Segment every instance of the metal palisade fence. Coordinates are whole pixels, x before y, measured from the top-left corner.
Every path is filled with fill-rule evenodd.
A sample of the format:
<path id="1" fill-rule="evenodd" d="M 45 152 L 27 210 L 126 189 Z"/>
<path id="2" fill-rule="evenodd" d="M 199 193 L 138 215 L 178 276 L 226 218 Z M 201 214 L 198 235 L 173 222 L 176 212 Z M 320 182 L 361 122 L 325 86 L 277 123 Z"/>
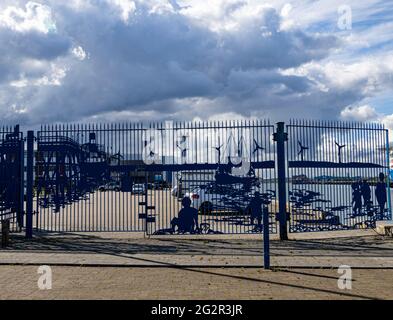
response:
<path id="1" fill-rule="evenodd" d="M 9 222 L 11 231 L 19 231 L 24 225 L 23 217 L 24 207 L 24 192 L 23 188 L 24 184 L 23 166 L 24 152 L 23 134 L 19 130 L 19 126 L 13 127 L 15 128 L 5 126 L 5 127 L 0 128 L 0 220 Z"/>
<path id="2" fill-rule="evenodd" d="M 0 135 L 1 167 L 1 213 L 14 212 L 15 227 L 23 227 L 24 215 L 27 230 L 68 232 L 111 231 L 140 231 L 151 235 L 180 234 L 243 234 L 262 233 L 264 225 L 273 233 L 278 232 L 283 240 L 288 232 L 298 232 L 340 230 L 374 227 L 377 220 L 391 220 L 388 131 L 381 125 L 340 122 L 302 121 L 273 124 L 265 120 L 239 121 L 138 123 L 45 125 L 37 132 L 28 132 L 25 151 L 23 137 L 19 130 L 4 129 Z M 17 196 L 12 198 L 8 183 L 12 179 L 17 185 Z M 21 175 L 21 171 L 24 166 L 27 172 Z M 23 162 L 23 151 L 27 156 Z"/>

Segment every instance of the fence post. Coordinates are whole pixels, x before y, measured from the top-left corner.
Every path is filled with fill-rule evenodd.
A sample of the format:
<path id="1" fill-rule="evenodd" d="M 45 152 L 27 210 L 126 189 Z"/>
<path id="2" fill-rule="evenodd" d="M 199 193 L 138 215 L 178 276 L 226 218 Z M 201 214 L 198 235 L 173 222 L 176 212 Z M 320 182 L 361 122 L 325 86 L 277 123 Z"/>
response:
<path id="1" fill-rule="evenodd" d="M 28 131 L 27 136 L 27 153 L 26 182 L 26 238 L 31 239 L 33 235 L 33 173 L 34 163 L 33 165 L 34 157 L 34 131 Z"/>
<path id="2" fill-rule="evenodd" d="M 390 189 L 391 179 L 391 170 L 393 170 L 393 169 L 390 169 L 390 151 L 389 134 L 389 130 L 386 130 L 386 154 L 387 160 L 388 174 L 386 179 L 387 183 L 387 197 L 388 195 L 387 202 L 388 209 L 390 216 L 390 218 L 393 222 L 393 214 L 391 204 L 392 206 L 391 200 L 392 202 Z"/>
<path id="3" fill-rule="evenodd" d="M 264 207 L 263 212 L 263 231 L 264 251 L 264 269 L 270 269 L 270 242 L 269 235 L 270 237 L 269 226 L 269 212 L 267 207 Z"/>
<path id="4" fill-rule="evenodd" d="M 288 240 L 287 227 L 287 213 L 286 180 L 286 176 L 285 143 L 288 139 L 288 134 L 283 131 L 285 131 L 284 122 L 277 122 L 277 130 L 274 134 L 274 140 L 277 144 L 277 164 L 278 186 L 278 190 L 279 212 L 277 218 L 279 222 L 279 232 L 280 240 Z"/>

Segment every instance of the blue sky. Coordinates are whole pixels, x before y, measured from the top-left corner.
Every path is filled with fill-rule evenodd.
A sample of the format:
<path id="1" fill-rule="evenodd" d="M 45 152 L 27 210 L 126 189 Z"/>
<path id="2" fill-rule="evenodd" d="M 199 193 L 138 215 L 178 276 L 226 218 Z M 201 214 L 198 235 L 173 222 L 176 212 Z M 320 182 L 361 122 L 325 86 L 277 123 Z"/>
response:
<path id="1" fill-rule="evenodd" d="M 230 119 L 249 118 L 267 118 L 286 121 L 290 118 L 337 119 L 367 121 L 382 121 L 393 130 L 393 109 L 391 104 L 393 97 L 393 2 L 376 0 L 343 1 L 219 0 L 204 1 L 196 0 L 77 0 L 61 1 L 55 0 L 19 1 L 1 0 L 0 7 L 0 105 L 2 122 L 29 125 L 58 122 Z"/>

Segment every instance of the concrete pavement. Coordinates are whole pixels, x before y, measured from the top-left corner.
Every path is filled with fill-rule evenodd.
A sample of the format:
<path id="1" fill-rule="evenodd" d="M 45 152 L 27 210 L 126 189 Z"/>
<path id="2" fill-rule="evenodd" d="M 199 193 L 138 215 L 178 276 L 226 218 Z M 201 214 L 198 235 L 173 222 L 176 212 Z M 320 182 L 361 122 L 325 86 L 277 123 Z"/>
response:
<path id="1" fill-rule="evenodd" d="M 13 235 L 10 248 L 0 250 L 0 265 L 34 265 L 87 266 L 148 267 L 174 267 L 178 266 L 203 267 L 263 267 L 263 254 L 261 236 L 240 236 L 180 237 L 163 237 L 145 238 L 140 234 L 103 234 L 42 234 L 35 237 L 32 241 L 26 242 L 22 235 Z M 372 231 L 342 232 L 339 237 L 333 238 L 331 233 L 302 236 L 288 241 L 271 240 L 271 267 L 308 268 L 335 268 L 341 265 L 349 265 L 354 268 L 393 268 L 393 238 L 381 236 Z"/>

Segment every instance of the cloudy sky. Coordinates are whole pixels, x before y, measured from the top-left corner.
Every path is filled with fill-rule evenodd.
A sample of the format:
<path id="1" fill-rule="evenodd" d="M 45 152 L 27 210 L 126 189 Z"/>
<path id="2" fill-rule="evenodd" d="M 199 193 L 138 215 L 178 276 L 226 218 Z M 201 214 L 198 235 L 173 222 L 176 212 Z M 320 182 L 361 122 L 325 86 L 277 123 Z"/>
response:
<path id="1" fill-rule="evenodd" d="M 32 1 L 0 0 L 0 118 L 2 123 L 18 123 L 29 126 L 54 122 L 222 119 L 237 118 L 269 118 L 275 121 L 296 118 L 382 121 L 393 129 L 393 2 L 377 0 L 344 1 L 330 0 L 208 0 L 42 0 Z"/>

